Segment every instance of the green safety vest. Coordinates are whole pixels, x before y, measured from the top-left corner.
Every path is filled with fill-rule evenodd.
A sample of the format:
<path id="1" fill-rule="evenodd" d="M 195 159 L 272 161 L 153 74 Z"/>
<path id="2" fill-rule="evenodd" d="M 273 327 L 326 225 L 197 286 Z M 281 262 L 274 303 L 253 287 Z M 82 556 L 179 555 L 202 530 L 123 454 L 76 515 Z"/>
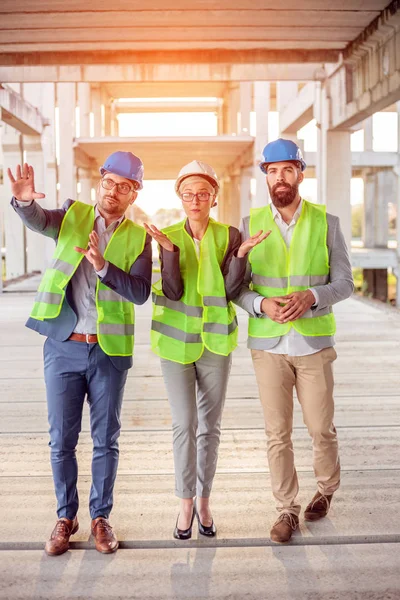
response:
<path id="1" fill-rule="evenodd" d="M 84 248 L 88 245 L 89 233 L 93 230 L 95 214 L 93 206 L 76 201 L 68 209 L 62 222 L 57 243 L 50 266 L 46 270 L 39 286 L 32 311 L 31 317 L 38 320 L 53 319 L 59 316 L 65 296 L 67 286 L 84 256 L 73 249 L 75 245 Z M 135 314 L 133 303 L 105 285 L 98 278 L 96 287 L 97 329 L 99 345 L 106 354 L 112 356 L 131 356 L 133 351 Z M 143 250 L 146 237 L 145 230 L 128 219 L 124 219 L 114 232 L 105 250 L 104 258 L 128 273 L 132 264 Z"/>
<path id="2" fill-rule="evenodd" d="M 252 271 L 251 289 L 267 298 L 281 296 L 297 291 L 307 290 L 311 287 L 329 283 L 329 257 L 327 243 L 327 230 L 326 207 L 303 200 L 301 214 L 296 224 L 289 250 L 273 217 L 270 206 L 251 210 L 250 221 L 250 237 L 260 230 L 272 232 L 266 242 L 253 248 L 249 254 Z M 248 335 L 253 338 L 271 338 L 285 335 L 293 326 L 302 336 L 332 336 L 336 329 L 334 316 L 330 306 L 323 311 L 318 311 L 319 316 L 299 319 L 283 324 L 277 323 L 269 318 L 249 317 Z"/>
<path id="3" fill-rule="evenodd" d="M 200 244 L 200 254 L 198 259 L 194 241 L 185 228 L 185 220 L 164 229 L 164 233 L 180 250 L 180 270 L 183 280 L 184 292 L 180 301 L 171 301 L 163 294 L 161 278 L 153 287 L 153 313 L 151 337 L 152 350 L 161 357 L 183 364 L 193 363 L 200 358 L 205 348 L 216 354 L 227 356 L 237 347 L 238 325 L 235 310 L 231 302 L 227 302 L 224 280 L 220 267 L 226 253 L 229 241 L 229 227 L 210 219 L 206 232 Z"/>

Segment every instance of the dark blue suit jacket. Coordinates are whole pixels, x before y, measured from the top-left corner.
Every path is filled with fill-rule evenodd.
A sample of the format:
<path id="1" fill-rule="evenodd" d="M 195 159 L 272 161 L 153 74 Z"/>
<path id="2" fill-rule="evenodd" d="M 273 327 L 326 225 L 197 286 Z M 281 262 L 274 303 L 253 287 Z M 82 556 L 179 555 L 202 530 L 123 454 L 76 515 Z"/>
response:
<path id="1" fill-rule="evenodd" d="M 143 304 L 149 296 L 151 288 L 152 260 L 151 238 L 147 234 L 144 250 L 131 266 L 129 274 L 125 272 L 110 262 L 105 278 L 100 279 L 104 284 L 135 304 Z M 11 204 L 24 223 L 29 229 L 47 236 L 57 241 L 62 221 L 68 209 L 75 200 L 67 199 L 62 208 L 53 210 L 45 210 L 33 200 L 32 205 L 22 208 L 17 205 L 14 197 Z M 78 319 L 71 292 L 71 283 L 66 288 L 66 295 L 58 318 L 45 320 L 28 319 L 26 326 L 46 336 L 59 341 L 66 341 L 74 330 Z M 132 367 L 132 357 L 117 356 L 109 358 L 117 369 L 124 370 Z"/>

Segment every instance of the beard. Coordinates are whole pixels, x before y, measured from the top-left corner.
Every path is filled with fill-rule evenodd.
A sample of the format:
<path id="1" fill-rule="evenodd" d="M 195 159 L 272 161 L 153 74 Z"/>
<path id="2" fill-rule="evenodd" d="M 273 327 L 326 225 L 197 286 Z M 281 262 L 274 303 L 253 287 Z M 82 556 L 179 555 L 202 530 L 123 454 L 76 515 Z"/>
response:
<path id="1" fill-rule="evenodd" d="M 114 196 L 110 194 L 107 195 L 99 198 L 98 201 L 99 206 L 109 214 L 118 213 L 120 210 L 118 199 Z M 110 199 L 113 202 L 109 202 Z"/>
<path id="2" fill-rule="evenodd" d="M 290 205 L 295 199 L 298 194 L 298 189 L 299 185 L 298 183 L 291 185 L 287 183 L 278 183 L 273 186 L 268 185 L 270 196 L 272 201 L 276 208 L 284 208 Z M 285 188 L 278 191 L 277 192 L 278 188 Z"/>

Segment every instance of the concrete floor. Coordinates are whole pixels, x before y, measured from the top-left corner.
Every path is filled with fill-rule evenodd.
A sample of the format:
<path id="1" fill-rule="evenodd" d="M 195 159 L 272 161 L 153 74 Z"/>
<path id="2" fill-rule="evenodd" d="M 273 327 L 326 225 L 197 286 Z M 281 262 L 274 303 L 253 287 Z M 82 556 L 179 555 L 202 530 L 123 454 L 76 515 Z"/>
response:
<path id="1" fill-rule="evenodd" d="M 86 409 L 79 447 L 80 528 L 67 554 L 56 558 L 46 557 L 42 548 L 55 522 L 55 504 L 49 461 L 46 409 L 42 371 L 42 337 L 23 327 L 33 299 L 35 281 L 19 283 L 0 297 L 0 513 L 3 517 L 0 532 L 0 599 L 136 598 L 145 599 L 312 599 L 400 599 L 400 456 L 399 445 L 400 417 L 399 365 L 400 361 L 400 312 L 352 298 L 337 307 L 336 422 L 340 439 L 343 478 L 328 517 L 319 523 L 303 523 L 288 547 L 272 545 L 267 535 L 275 516 L 267 465 L 262 417 L 249 353 L 245 347 L 246 317 L 240 316 L 242 346 L 235 352 L 224 417 L 219 465 L 213 491 L 213 512 L 219 534 L 217 540 L 198 539 L 197 530 L 190 542 L 177 542 L 171 537 L 179 504 L 173 493 L 174 484 L 169 411 L 157 357 L 149 351 L 150 302 L 137 310 L 136 362 L 129 375 L 124 402 L 120 468 L 116 486 L 112 522 L 122 544 L 118 554 L 104 557 L 94 550 L 90 535 L 87 501 L 90 482 L 90 436 Z M 300 501 L 304 507 L 315 491 L 310 441 L 296 405 L 294 431 L 295 456 L 300 480 Z"/>

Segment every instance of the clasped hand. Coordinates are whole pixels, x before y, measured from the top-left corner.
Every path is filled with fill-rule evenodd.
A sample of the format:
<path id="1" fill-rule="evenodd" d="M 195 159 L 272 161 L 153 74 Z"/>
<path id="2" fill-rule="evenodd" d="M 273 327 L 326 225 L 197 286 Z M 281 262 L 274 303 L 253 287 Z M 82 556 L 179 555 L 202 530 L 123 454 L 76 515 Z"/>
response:
<path id="1" fill-rule="evenodd" d="M 261 307 L 262 312 L 268 316 L 271 320 L 282 324 L 296 320 L 302 317 L 311 307 L 315 302 L 315 298 L 311 290 L 305 290 L 296 292 L 280 297 L 265 298 L 262 300 Z"/>

